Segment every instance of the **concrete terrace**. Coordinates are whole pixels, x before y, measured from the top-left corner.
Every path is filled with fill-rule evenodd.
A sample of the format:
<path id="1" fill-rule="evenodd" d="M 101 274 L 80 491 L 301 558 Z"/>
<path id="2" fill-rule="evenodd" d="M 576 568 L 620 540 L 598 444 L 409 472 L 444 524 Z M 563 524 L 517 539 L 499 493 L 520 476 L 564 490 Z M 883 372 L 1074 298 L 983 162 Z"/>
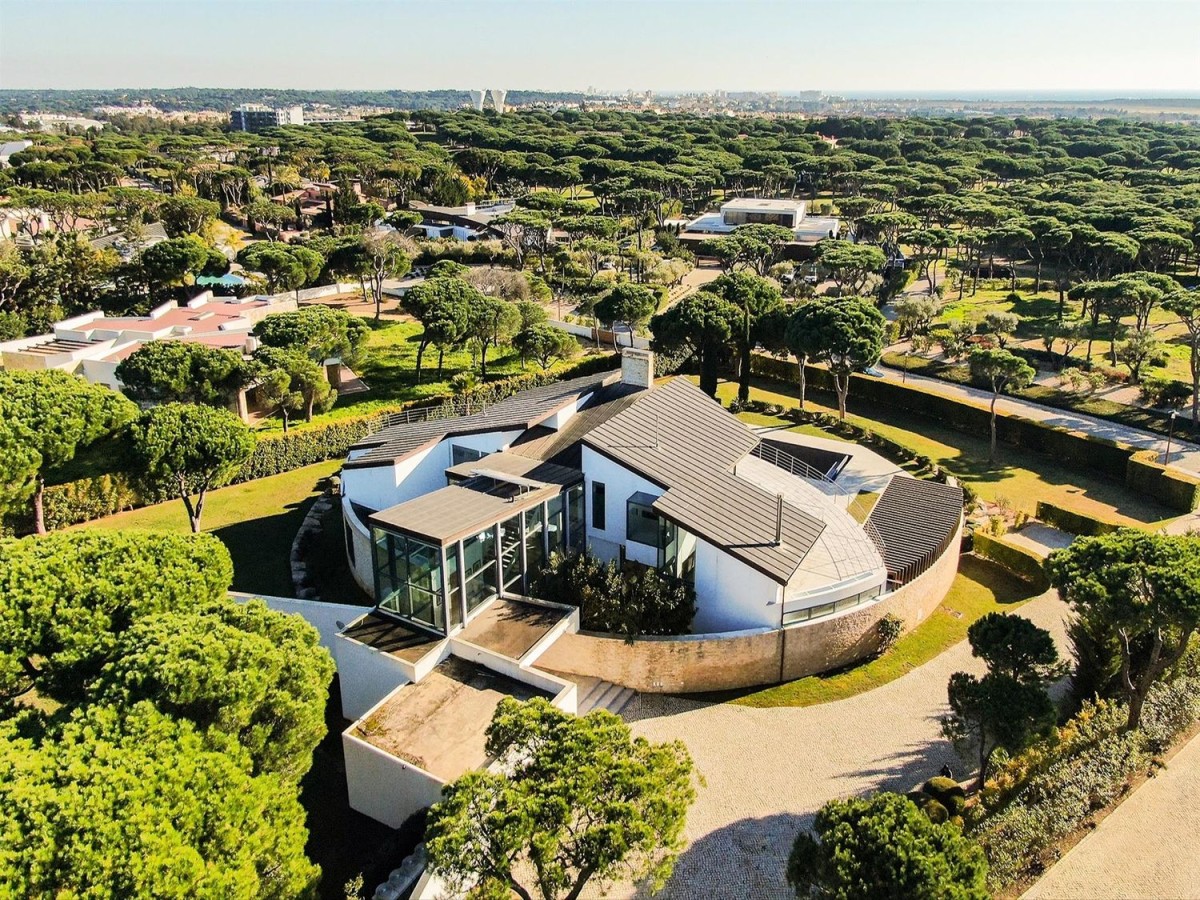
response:
<path id="1" fill-rule="evenodd" d="M 501 700 L 508 696 L 523 701 L 538 697 L 551 698 L 547 693 L 476 664 L 456 657 L 449 657 L 419 681 L 403 686 L 352 730 L 353 734 L 377 748 L 446 781 L 452 780 L 465 772 L 485 766 L 489 758 L 485 749 L 486 731 Z"/>

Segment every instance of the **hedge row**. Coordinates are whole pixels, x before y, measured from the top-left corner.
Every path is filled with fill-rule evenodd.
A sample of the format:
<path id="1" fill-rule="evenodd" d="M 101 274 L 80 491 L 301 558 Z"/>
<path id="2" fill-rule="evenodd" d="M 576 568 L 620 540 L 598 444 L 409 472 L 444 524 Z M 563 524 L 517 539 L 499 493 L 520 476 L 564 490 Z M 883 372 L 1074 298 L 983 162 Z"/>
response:
<path id="1" fill-rule="evenodd" d="M 1123 443 L 1061 428 L 1001 411 L 997 415 L 997 437 L 1000 442 L 1049 455 L 1067 466 L 1089 469 L 1150 496 L 1172 509 L 1189 512 L 1200 506 L 1200 481 L 1142 458 L 1130 465 L 1136 448 Z M 918 386 L 855 374 L 850 393 L 854 398 L 930 419 L 987 440 L 990 432 L 990 410 Z M 757 354 L 752 360 L 752 374 L 795 385 L 795 363 Z M 826 369 L 809 366 L 806 370 L 807 383 L 812 389 L 833 392 L 832 376 Z"/>
<path id="2" fill-rule="evenodd" d="M 1110 533 L 1122 527 L 1120 524 L 1099 519 L 1092 516 L 1063 508 L 1054 504 L 1039 500 L 1036 506 L 1036 518 L 1047 524 L 1074 535 L 1094 536 Z"/>
<path id="3" fill-rule="evenodd" d="M 231 482 L 236 484 L 283 473 L 320 462 L 343 457 L 355 443 L 383 427 L 391 416 L 413 409 L 432 407 L 438 410 L 434 415 L 452 415 L 467 409 L 479 409 L 523 390 L 571 377 L 581 377 L 606 371 L 620 363 L 616 355 L 592 356 L 558 373 L 530 373 L 481 384 L 461 396 L 443 395 L 360 416 L 294 428 L 286 433 L 273 433 L 260 437 L 252 454 Z M 113 472 L 46 487 L 43 503 L 46 525 L 51 531 L 168 499 L 165 494 L 151 490 L 126 473 Z M 32 531 L 32 518 L 23 511 L 7 516 L 0 527 L 0 533 L 24 534 Z"/>
<path id="4" fill-rule="evenodd" d="M 1170 469 L 1158 462 L 1158 454 L 1151 449 L 1132 452 L 1128 460 L 1125 481 L 1132 490 L 1149 494 L 1173 509 L 1190 512 L 1200 507 L 1200 478 L 1175 469 Z"/>
<path id="5" fill-rule="evenodd" d="M 973 549 L 976 554 L 991 560 L 1002 566 L 1033 585 L 1039 590 L 1046 590 L 1049 585 L 1042 558 L 1030 550 L 979 531 L 973 534 Z"/>

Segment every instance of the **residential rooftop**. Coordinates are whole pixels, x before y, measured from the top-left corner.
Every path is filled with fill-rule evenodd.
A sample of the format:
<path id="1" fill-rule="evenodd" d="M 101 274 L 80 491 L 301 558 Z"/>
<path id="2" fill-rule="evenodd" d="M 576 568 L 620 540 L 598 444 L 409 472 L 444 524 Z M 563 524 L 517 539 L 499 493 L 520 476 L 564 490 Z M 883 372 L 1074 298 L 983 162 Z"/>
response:
<path id="1" fill-rule="evenodd" d="M 757 435 L 685 378 L 676 378 L 638 397 L 636 402 L 583 437 L 583 444 L 630 468 L 666 490 L 652 505 L 656 512 L 785 585 L 824 530 L 823 521 L 735 475 L 733 467 L 760 443 Z"/>
<path id="2" fill-rule="evenodd" d="M 472 662 L 451 655 L 419 681 L 402 686 L 351 730 L 353 734 L 371 745 L 445 781 L 450 781 L 471 770 L 483 767 L 490 760 L 486 751 L 486 731 L 500 702 L 507 696 L 523 701 L 539 697 L 551 699 L 548 693 Z"/>

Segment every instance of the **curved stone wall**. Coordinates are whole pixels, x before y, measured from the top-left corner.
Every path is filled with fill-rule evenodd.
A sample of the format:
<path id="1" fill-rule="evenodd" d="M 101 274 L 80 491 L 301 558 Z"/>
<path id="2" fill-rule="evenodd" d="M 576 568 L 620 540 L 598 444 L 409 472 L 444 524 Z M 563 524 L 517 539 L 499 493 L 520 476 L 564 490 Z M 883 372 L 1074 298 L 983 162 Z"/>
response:
<path id="1" fill-rule="evenodd" d="M 874 603 L 827 618 L 783 628 L 672 637 L 625 638 L 585 632 L 563 634 L 538 660 L 537 667 L 597 678 L 645 692 L 660 693 L 689 693 L 738 689 L 787 681 L 844 666 L 869 656 L 877 650 L 876 623 L 890 612 L 900 618 L 907 632 L 926 618 L 943 600 L 957 574 L 963 521 L 941 557 L 916 579 Z"/>

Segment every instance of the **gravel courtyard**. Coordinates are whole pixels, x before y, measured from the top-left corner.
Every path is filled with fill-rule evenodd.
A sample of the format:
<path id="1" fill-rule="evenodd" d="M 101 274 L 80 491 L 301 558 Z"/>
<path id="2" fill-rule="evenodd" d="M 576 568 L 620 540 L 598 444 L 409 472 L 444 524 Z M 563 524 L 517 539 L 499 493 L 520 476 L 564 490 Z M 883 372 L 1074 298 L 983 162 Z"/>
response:
<path id="1" fill-rule="evenodd" d="M 946 710 L 946 684 L 953 671 L 983 671 L 965 641 L 892 683 L 846 700 L 811 707 L 763 709 L 641 694 L 622 712 L 636 733 L 656 741 L 680 738 L 687 745 L 705 782 L 688 817 L 688 843 L 661 898 L 794 898 L 784 879 L 784 866 L 796 833 L 827 800 L 878 789 L 907 791 L 948 764 L 959 774 L 965 768 L 940 733 L 939 718 Z M 1062 643 L 1065 605 L 1049 592 L 1025 604 L 1018 612 L 1053 632 Z M 611 889 L 609 897 L 633 896 L 633 890 L 625 885 Z"/>

